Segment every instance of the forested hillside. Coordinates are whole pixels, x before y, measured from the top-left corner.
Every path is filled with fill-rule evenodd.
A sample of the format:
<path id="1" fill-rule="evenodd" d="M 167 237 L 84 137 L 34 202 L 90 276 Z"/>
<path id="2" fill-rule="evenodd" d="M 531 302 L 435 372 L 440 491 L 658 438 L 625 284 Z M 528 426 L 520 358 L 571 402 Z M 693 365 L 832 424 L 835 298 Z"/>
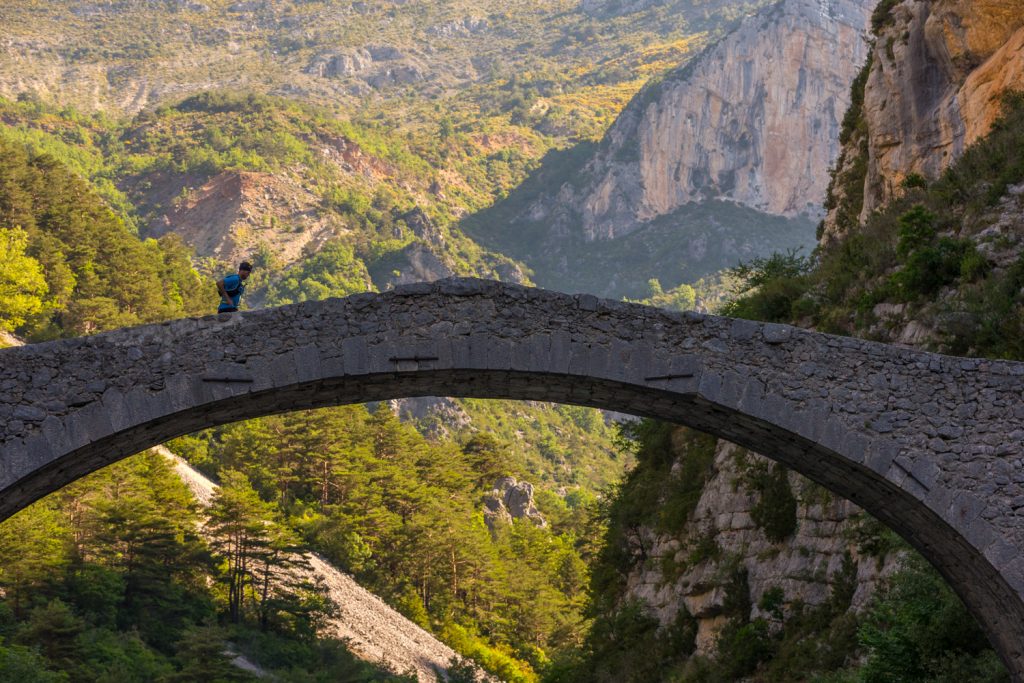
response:
<path id="1" fill-rule="evenodd" d="M 207 528 L 214 543 L 203 542 L 198 532 L 203 521 L 191 496 L 163 456 L 148 453 L 110 467 L 44 499 L 0 525 L 0 581 L 5 595 L 0 605 L 0 678 L 53 683 L 68 681 L 248 681 L 257 679 L 233 664 L 231 652 L 241 652 L 287 681 L 408 681 L 355 660 L 340 642 L 315 638 L 316 627 L 330 608 L 314 585 L 288 585 L 274 575 L 274 558 L 296 541 L 243 479 L 228 479 L 214 502 Z M 247 568 L 237 564 L 243 557 L 227 550 L 244 533 Z"/>
<path id="2" fill-rule="evenodd" d="M 295 680 L 333 680 L 339 670 L 362 670 L 336 643 L 316 638 L 318 619 L 329 607 L 313 587 L 281 587 L 281 594 L 259 590 L 285 549 L 300 543 L 320 550 L 410 617 L 506 680 L 535 680 L 554 650 L 581 638 L 585 625 L 581 610 L 591 534 L 585 527 L 596 489 L 616 479 L 632 459 L 611 447 L 614 431 L 595 410 L 469 400 L 455 408 L 457 420 L 435 415 L 432 424 L 418 424 L 433 440 L 397 420 L 386 404 L 369 413 L 361 406 L 252 421 L 177 442 L 176 448 L 221 481 L 224 511 L 214 506 L 211 531 L 236 540 L 243 534 L 246 556 L 240 560 L 227 545 L 206 547 L 191 530 L 201 521 L 194 512 L 167 511 L 177 526 L 168 531 L 148 529 L 161 519 L 160 499 L 146 502 L 144 512 L 121 510 L 94 539 L 81 526 L 106 513 L 106 500 L 144 496 L 122 481 L 143 464 L 168 487 L 159 463 L 141 456 L 45 500 L 0 527 L 12 545 L 0 565 L 0 582 L 16 611 L 7 633 L 13 648 L 1 671 L 23 666 L 45 678 L 80 680 L 192 680 L 193 665 L 223 672 L 224 678 L 245 677 L 227 665 L 224 648 L 244 649 L 270 670 L 290 669 Z M 46 111 L 25 103 L 6 105 L 14 125 L 3 129 L 4 184 L 0 188 L 6 223 L 19 227 L 5 229 L 3 286 L 18 296 L 5 297 L 2 312 L 6 327 L 31 340 L 93 333 L 124 325 L 206 312 L 213 282 L 192 267 L 191 252 L 174 235 L 140 240 L 129 227 L 146 223 L 132 193 L 102 182 L 118 160 L 146 174 L 173 168 L 175 150 L 154 161 L 149 147 L 136 154 L 108 155 L 104 146 L 125 138 L 104 119 Z M 132 639 L 138 622 L 132 589 L 113 586 L 102 608 L 114 615 L 93 634 L 92 583 L 74 583 L 84 563 L 96 563 L 105 572 L 122 572 L 127 586 L 143 571 L 151 594 L 161 582 L 180 582 L 172 607 L 196 603 L 195 611 L 162 617 L 175 631 Z M 340 241 L 265 286 L 270 300 L 287 303 L 287 286 L 296 287 L 303 299 L 351 292 L 330 256 L 337 252 L 366 269 Z M 507 475 L 533 482 L 539 515 L 532 521 L 499 515 L 490 528 L 484 524 L 485 501 L 495 500 L 494 483 Z M 123 556 L 153 552 L 161 558 L 183 552 L 179 546 L 164 548 L 166 534 L 195 545 L 198 559 L 181 578 L 170 569 L 159 575 Z M 329 276 L 342 284 L 327 290 L 290 282 L 296 271 Z M 80 665 L 76 653 L 100 636 L 121 643 Z M 33 619 L 56 619 L 67 632 L 54 642 L 36 634 Z M 129 207 L 123 218 L 111 210 L 91 184 L 70 169 L 92 176 L 114 204 Z M 42 558 L 16 544 L 37 542 L 43 536 L 53 536 Z M 111 137 L 77 149 L 68 140 L 82 136 Z M 74 537 L 89 550 L 75 549 L 61 539 Z M 197 639 L 205 649 L 201 658 L 190 653 Z M 133 533 L 128 550 L 117 534 Z M 198 146 L 181 145 L 183 155 Z"/>
<path id="3" fill-rule="evenodd" d="M 52 156 L 27 150 L 24 146 L 0 136 L 0 261 L 3 265 L 0 328 L 37 340 L 81 334 L 187 315 L 202 310 L 200 280 L 190 261 L 191 253 L 175 235 L 158 240 L 139 240 L 83 179 L 69 170 Z"/>
<path id="4" fill-rule="evenodd" d="M 586 624 L 581 613 L 588 573 L 585 560 L 592 551 L 586 526 L 593 495 L 579 489 L 563 498 L 548 489 L 536 490 L 536 504 L 544 518 L 484 517 L 481 501 L 490 496 L 497 479 L 520 471 L 507 446 L 483 431 L 461 441 L 431 442 L 397 419 L 386 403 L 371 413 L 362 405 L 259 419 L 172 442 L 171 448 L 220 480 L 246 479 L 266 503 L 277 509 L 306 543 L 412 619 L 507 681 L 532 681 L 546 667 L 552 651 L 582 639 Z"/>

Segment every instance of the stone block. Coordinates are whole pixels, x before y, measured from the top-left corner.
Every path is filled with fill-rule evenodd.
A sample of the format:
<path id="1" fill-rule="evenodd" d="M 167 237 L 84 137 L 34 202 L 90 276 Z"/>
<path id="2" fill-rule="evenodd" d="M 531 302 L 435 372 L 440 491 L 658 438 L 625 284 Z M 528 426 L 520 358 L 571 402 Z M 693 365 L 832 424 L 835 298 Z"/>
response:
<path id="1" fill-rule="evenodd" d="M 125 396 L 119 389 L 112 388 L 105 391 L 101 399 L 101 403 L 110 420 L 112 429 L 117 432 L 130 428 L 133 424 L 133 420 L 129 405 L 127 403 Z"/>
<path id="2" fill-rule="evenodd" d="M 754 338 L 761 329 L 761 324 L 757 322 L 743 319 L 734 319 L 731 324 L 730 329 L 730 336 L 737 341 L 746 341 Z"/>
<path id="3" fill-rule="evenodd" d="M 716 371 L 705 368 L 700 379 L 698 391 L 699 395 L 706 400 L 713 403 L 719 403 L 721 395 L 723 380 L 721 375 Z"/>
<path id="4" fill-rule="evenodd" d="M 322 379 L 323 373 L 319 348 L 314 345 L 309 345 L 297 349 L 293 351 L 297 369 L 297 377 L 300 382 L 308 382 Z"/>
<path id="5" fill-rule="evenodd" d="M 602 344 L 595 344 L 590 346 L 589 351 L 588 370 L 590 375 L 595 378 L 607 378 L 609 374 L 610 348 Z"/>
<path id="6" fill-rule="evenodd" d="M 490 348 L 494 341 L 492 335 L 482 334 L 471 334 L 469 338 L 469 353 L 468 362 L 465 367 L 471 369 L 486 369 L 489 367 L 488 356 Z"/>
<path id="7" fill-rule="evenodd" d="M 346 338 L 342 343 L 342 356 L 344 360 L 345 375 L 354 376 L 364 375 L 370 372 L 369 359 L 368 342 L 366 336 L 355 336 Z"/>
<path id="8" fill-rule="evenodd" d="M 784 343 L 790 340 L 792 333 L 792 327 L 785 325 L 770 323 L 764 323 L 762 330 L 762 337 L 766 343 L 775 345 Z"/>
<path id="9" fill-rule="evenodd" d="M 966 530 L 973 521 L 979 517 L 985 508 L 985 503 L 970 492 L 965 490 L 960 490 L 954 493 L 952 502 L 947 510 L 947 514 L 943 515 L 947 522 L 962 533 Z"/>
<path id="10" fill-rule="evenodd" d="M 444 295 L 455 296 L 469 296 L 481 293 L 482 289 L 479 280 L 466 278 L 448 278 L 437 281 L 435 284 L 439 293 Z"/>
<path id="11" fill-rule="evenodd" d="M 880 475 L 884 476 L 892 466 L 893 462 L 900 454 L 900 445 L 894 440 L 887 438 L 876 438 L 871 441 L 865 454 L 863 463 L 872 470 Z"/>
<path id="12" fill-rule="evenodd" d="M 394 295 L 399 297 L 424 295 L 432 293 L 434 286 L 432 282 L 414 282 L 416 283 L 401 284 L 396 286 L 392 291 Z"/>
<path id="13" fill-rule="evenodd" d="M 369 373 L 376 374 L 393 372 L 409 368 L 411 364 L 407 362 L 403 363 L 394 359 L 406 355 L 399 344 L 384 340 L 368 345 L 368 365 Z"/>
<path id="14" fill-rule="evenodd" d="M 512 368 L 512 352 L 513 346 L 512 342 L 506 339 L 496 339 L 489 343 L 487 349 L 487 358 L 486 365 L 489 369 L 496 370 L 508 370 Z"/>
<path id="15" fill-rule="evenodd" d="M 548 372 L 549 366 L 551 339 L 549 334 L 538 333 L 515 341 L 512 353 L 512 369 L 523 372 Z"/>
<path id="16" fill-rule="evenodd" d="M 15 405 L 12 414 L 12 418 L 26 422 L 40 422 L 47 417 L 47 412 L 38 406 L 29 404 Z"/>
<path id="17" fill-rule="evenodd" d="M 570 333 L 563 330 L 559 330 L 551 333 L 551 344 L 549 354 L 548 371 L 553 373 L 562 374 L 568 373 L 571 353 L 571 337 Z"/>
<path id="18" fill-rule="evenodd" d="M 597 311 L 599 306 L 599 301 L 596 296 L 589 294 L 582 294 L 577 296 L 577 302 L 580 310 L 590 312 Z"/>
<path id="19" fill-rule="evenodd" d="M 571 342 L 570 347 L 570 355 L 568 367 L 569 374 L 580 376 L 584 376 L 589 374 L 590 353 L 590 345 L 583 342 Z"/>
<path id="20" fill-rule="evenodd" d="M 64 421 L 71 443 L 70 452 L 89 444 L 112 435 L 113 431 L 108 417 L 101 404 L 94 403 L 66 416 Z"/>

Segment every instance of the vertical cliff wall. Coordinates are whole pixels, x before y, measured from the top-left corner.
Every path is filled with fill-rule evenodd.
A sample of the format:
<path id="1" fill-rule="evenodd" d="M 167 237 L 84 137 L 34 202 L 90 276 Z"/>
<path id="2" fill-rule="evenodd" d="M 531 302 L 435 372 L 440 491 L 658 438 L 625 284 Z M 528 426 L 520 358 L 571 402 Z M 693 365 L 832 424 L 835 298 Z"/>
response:
<path id="1" fill-rule="evenodd" d="M 876 38 L 863 93 L 863 106 L 855 122 L 859 130 L 843 148 L 844 168 L 849 172 L 860 166 L 860 172 L 850 174 L 844 188 L 837 188 L 824 228 L 823 240 L 827 243 L 849 230 L 856 221 L 843 220 L 842 214 L 852 208 L 859 222 L 899 194 L 907 177 L 913 174 L 935 179 L 972 144 L 988 133 L 1000 110 L 1000 98 L 1007 90 L 1024 88 L 1024 4 L 1018 0 L 904 0 L 892 6 L 883 5 L 876 14 Z"/>
<path id="2" fill-rule="evenodd" d="M 644 90 L 624 111 L 608 133 L 597 154 L 587 163 L 583 175 L 588 181 L 580 188 L 563 186 L 554 216 L 564 219 L 575 213 L 588 240 L 618 238 L 685 204 L 711 198 L 727 199 L 775 215 L 817 214 L 824 197 L 829 167 L 837 156 L 839 125 L 848 104 L 849 86 L 867 55 L 865 36 L 873 0 L 786 0 L 752 17 L 686 67 Z M 548 213 L 543 201 L 534 206 L 534 219 Z"/>
<path id="3" fill-rule="evenodd" d="M 781 0 L 740 21 L 732 31 L 687 64 L 645 87 L 626 107 L 600 143 L 549 155 L 541 169 L 504 201 L 464 222 L 464 228 L 483 244 L 526 262 L 538 285 L 568 291 L 590 291 L 607 296 L 643 297 L 648 294 L 647 282 L 655 277 L 667 288 L 713 274 L 741 262 L 813 243 L 814 225 L 820 219 L 831 167 L 838 154 L 841 122 L 849 103 L 850 86 L 868 52 L 867 29 L 875 0 Z"/>
<path id="4" fill-rule="evenodd" d="M 664 628 L 670 628 L 682 611 L 694 618 L 694 655 L 714 655 L 718 638 L 731 617 L 766 619 L 775 629 L 800 610 L 812 610 L 833 600 L 839 583 L 848 602 L 839 608 L 860 610 L 876 590 L 880 580 L 895 570 L 900 555 L 888 553 L 875 536 L 882 529 L 851 502 L 838 498 L 797 474 L 785 473 L 763 457 L 719 440 L 702 476 L 706 479 L 684 524 L 671 530 L 650 517 L 627 535 L 626 543 L 645 558 L 635 561 L 627 577 L 620 604 L 638 600 Z M 680 427 L 671 438 L 677 455 L 667 475 L 670 479 L 694 476 L 692 465 L 697 441 Z M 662 507 L 678 506 L 681 499 L 676 491 L 657 503 Z M 745 605 L 743 615 L 730 614 L 737 604 Z M 744 577 L 738 586 L 736 576 Z"/>

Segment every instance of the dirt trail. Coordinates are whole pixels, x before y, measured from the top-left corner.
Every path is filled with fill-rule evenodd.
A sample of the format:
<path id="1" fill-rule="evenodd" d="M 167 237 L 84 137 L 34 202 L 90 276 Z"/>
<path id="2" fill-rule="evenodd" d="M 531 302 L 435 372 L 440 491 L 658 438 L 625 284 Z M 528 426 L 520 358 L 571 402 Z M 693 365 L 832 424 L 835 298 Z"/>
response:
<path id="1" fill-rule="evenodd" d="M 361 587 L 348 575 L 336 569 L 321 557 L 309 552 L 306 557 L 311 567 L 303 578 L 324 584 L 328 591 L 328 595 L 338 608 L 336 616 L 329 620 L 325 635 L 346 640 L 351 651 L 365 660 L 380 664 L 388 669 L 401 674 L 415 671 L 419 681 L 424 683 L 444 680 L 443 673 L 452 659 L 459 657 L 452 649 L 384 603 L 381 599 Z M 154 450 L 173 461 L 176 472 L 203 507 L 209 506 L 216 490 L 216 485 L 166 448 L 161 446 Z"/>

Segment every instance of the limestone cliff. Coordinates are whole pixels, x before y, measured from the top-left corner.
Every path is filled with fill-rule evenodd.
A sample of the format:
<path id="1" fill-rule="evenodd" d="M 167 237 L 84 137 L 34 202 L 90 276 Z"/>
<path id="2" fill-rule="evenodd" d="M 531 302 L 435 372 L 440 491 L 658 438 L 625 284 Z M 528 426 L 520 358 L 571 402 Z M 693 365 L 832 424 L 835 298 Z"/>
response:
<path id="1" fill-rule="evenodd" d="M 591 291 L 605 296 L 639 298 L 648 297 L 651 278 L 668 288 L 709 276 L 744 261 L 812 244 L 832 165 L 838 153 L 841 120 L 849 102 L 850 85 L 867 53 L 867 26 L 874 0 L 782 0 L 739 22 L 731 32 L 686 64 L 645 87 L 623 111 L 598 145 L 584 143 L 568 151 L 550 154 L 541 168 L 504 201 L 464 222 L 465 230 L 485 245 L 525 262 L 533 271 L 533 281 L 542 286 L 567 291 Z"/>
<path id="2" fill-rule="evenodd" d="M 848 88 L 866 54 L 865 33 L 873 0 L 786 0 L 744 21 L 737 29 L 690 64 L 642 92 L 624 111 L 584 170 L 584 186 L 563 185 L 554 206 L 544 200 L 532 206 L 532 218 L 542 218 L 546 212 L 559 223 L 578 218 L 587 240 L 618 238 L 683 205 L 709 198 L 727 199 L 775 215 L 817 214 L 824 196 L 829 166 L 837 156 L 839 124 L 848 105 Z"/>
<path id="3" fill-rule="evenodd" d="M 877 36 L 863 93 L 863 107 L 859 117 L 861 133 L 852 137 L 843 152 L 847 169 L 860 165 L 867 170 L 851 177 L 846 189 L 838 188 L 823 229 L 826 243 L 850 229 L 852 221 L 844 221 L 839 214 L 853 203 L 859 221 L 900 193 L 905 179 L 913 174 L 934 179 L 960 156 L 967 147 L 988 133 L 1000 110 L 1000 95 L 1011 89 L 1020 89 L 1024 79 L 1024 4 L 1016 0 L 904 0 L 887 9 L 880 9 L 876 18 Z"/>
<path id="4" fill-rule="evenodd" d="M 728 621 L 728 601 L 749 604 L 747 618 L 765 618 L 777 628 L 797 610 L 823 605 L 834 593 L 836 584 L 844 584 L 850 608 L 859 611 L 878 587 L 878 581 L 896 569 L 898 557 L 870 543 L 861 542 L 874 531 L 874 524 L 853 503 L 837 498 L 799 475 L 786 473 L 783 485 L 792 495 L 790 511 L 784 512 L 786 503 L 752 483 L 773 470 L 768 460 L 729 443 L 718 440 L 706 480 L 694 509 L 681 529 L 655 531 L 651 524 L 637 527 L 632 544 L 646 556 L 628 575 L 624 600 L 638 599 L 665 628 L 671 626 L 682 608 L 696 619 L 695 655 L 713 655 L 718 635 Z M 791 514 L 785 539 L 772 538 L 772 531 L 763 529 L 763 512 L 771 506 L 779 507 L 768 514 Z M 682 428 L 672 435 L 678 458 L 671 468 L 670 477 L 684 477 L 683 463 L 693 445 Z M 729 585 L 739 571 L 744 577 L 743 586 Z M 769 609 L 766 605 L 773 593 L 778 595 Z"/>

